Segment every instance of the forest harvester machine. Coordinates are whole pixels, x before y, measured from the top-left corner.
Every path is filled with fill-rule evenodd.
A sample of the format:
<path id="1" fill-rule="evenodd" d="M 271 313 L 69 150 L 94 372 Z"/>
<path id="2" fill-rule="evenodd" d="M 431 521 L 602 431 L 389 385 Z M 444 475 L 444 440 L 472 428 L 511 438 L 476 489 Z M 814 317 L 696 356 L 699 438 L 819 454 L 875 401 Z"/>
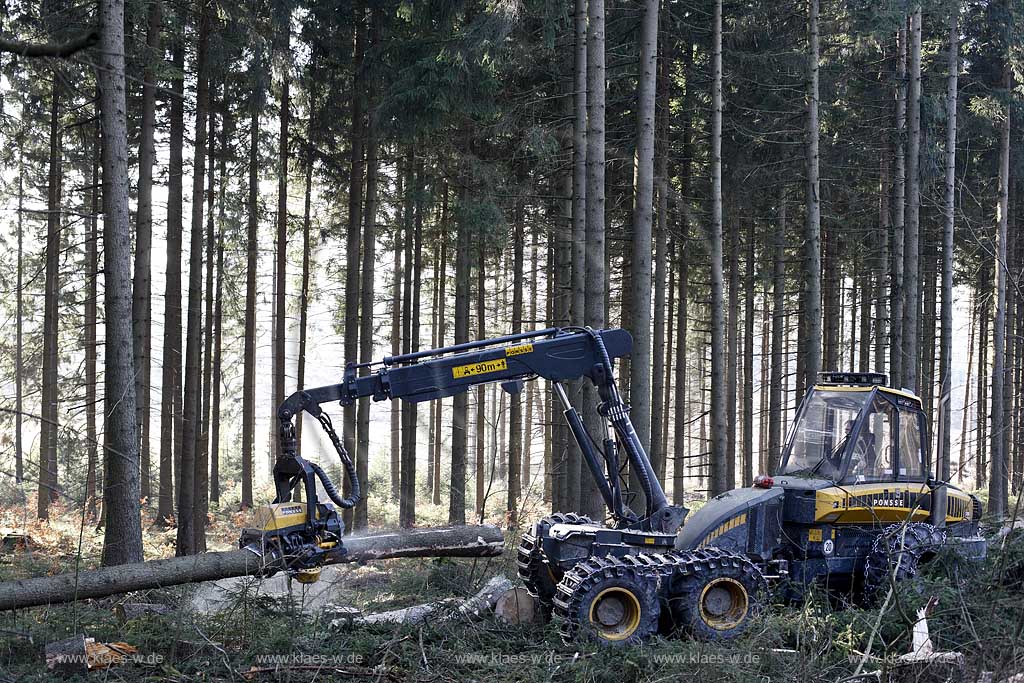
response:
<path id="1" fill-rule="evenodd" d="M 978 532 L 982 506 L 976 498 L 928 475 L 928 433 L 919 397 L 886 386 L 886 376 L 872 373 L 822 373 L 799 407 L 774 477 L 759 476 L 751 487 L 720 493 L 688 518 L 688 508 L 669 503 L 616 386 L 613 362 L 631 353 L 633 337 L 625 330 L 570 327 L 546 329 L 385 358 L 379 363 L 346 366 L 342 383 L 293 393 L 279 408 L 281 453 L 274 470 L 277 498 L 258 512 L 256 527 L 243 531 L 240 546 L 285 556 L 288 571 L 301 580 L 314 581 L 329 554 L 344 553 L 343 524 L 335 507 L 317 500 L 316 479 L 337 507 L 352 507 L 361 495 L 355 469 L 321 404 L 335 400 L 346 406 L 362 397 L 418 402 L 453 396 L 480 384 L 498 382 L 508 393 L 520 393 L 526 380 L 546 379 L 560 400 L 566 421 L 608 513 L 603 521 L 572 513 L 557 513 L 540 519 L 522 538 L 516 555 L 520 577 L 546 614 L 555 613 L 566 641 L 584 637 L 609 645 L 634 644 L 662 630 L 681 628 L 695 637 L 710 640 L 728 639 L 743 633 L 773 584 L 784 584 L 791 595 L 816 582 L 869 599 L 891 580 L 915 576 L 918 567 L 949 546 L 969 558 L 984 557 L 987 545 Z M 350 496 L 342 498 L 322 468 L 297 454 L 293 418 L 305 411 L 317 418 L 335 446 L 350 484 Z M 608 425 L 605 435 L 589 434 L 564 385 L 582 378 L 594 383 L 599 397 L 597 409 Z M 623 473 L 627 466 L 643 491 L 644 511 L 632 511 Z M 303 486 L 307 503 L 293 502 L 292 492 Z"/>

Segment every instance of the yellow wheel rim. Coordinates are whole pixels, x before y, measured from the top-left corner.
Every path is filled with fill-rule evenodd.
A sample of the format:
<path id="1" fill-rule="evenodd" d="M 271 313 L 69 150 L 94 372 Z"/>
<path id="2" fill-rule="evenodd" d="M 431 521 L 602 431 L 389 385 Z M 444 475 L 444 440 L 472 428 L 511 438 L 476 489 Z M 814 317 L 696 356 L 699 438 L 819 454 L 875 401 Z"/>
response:
<path id="1" fill-rule="evenodd" d="M 589 614 L 589 621 L 603 640 L 618 641 L 627 639 L 635 633 L 639 626 L 641 615 L 641 608 L 639 600 L 632 591 L 626 588 L 616 586 L 607 588 L 600 592 L 591 603 Z"/>
<path id="2" fill-rule="evenodd" d="M 699 609 L 702 620 L 710 627 L 716 630 L 729 630 L 739 625 L 747 615 L 749 607 L 749 600 L 747 592 L 743 584 L 732 578 L 722 577 L 710 581 L 702 590 L 699 601 Z"/>

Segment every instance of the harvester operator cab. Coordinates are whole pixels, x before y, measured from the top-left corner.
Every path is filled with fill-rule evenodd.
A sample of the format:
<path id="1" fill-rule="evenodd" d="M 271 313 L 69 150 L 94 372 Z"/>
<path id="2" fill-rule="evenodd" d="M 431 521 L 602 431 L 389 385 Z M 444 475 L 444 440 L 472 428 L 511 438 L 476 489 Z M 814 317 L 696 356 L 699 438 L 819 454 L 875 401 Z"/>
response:
<path id="1" fill-rule="evenodd" d="M 821 373 L 818 383 L 807 394 L 792 425 L 782 455 L 778 476 L 823 479 L 845 484 L 898 481 L 925 481 L 927 474 L 927 440 L 924 436 L 924 422 L 920 399 L 912 394 L 887 387 L 885 375 L 877 373 Z"/>

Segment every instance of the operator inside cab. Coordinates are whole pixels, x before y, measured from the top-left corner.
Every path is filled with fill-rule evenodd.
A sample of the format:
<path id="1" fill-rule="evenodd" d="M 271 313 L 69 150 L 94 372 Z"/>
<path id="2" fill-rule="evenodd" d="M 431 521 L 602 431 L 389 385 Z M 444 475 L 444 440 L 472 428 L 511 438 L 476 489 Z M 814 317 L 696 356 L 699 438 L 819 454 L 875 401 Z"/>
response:
<path id="1" fill-rule="evenodd" d="M 850 463 L 850 476 L 857 482 L 872 478 L 877 475 L 876 469 L 877 455 L 875 447 L 875 437 L 870 428 L 870 422 L 866 422 L 856 441 Z M 846 437 L 844 441 L 844 446 L 855 424 L 855 420 L 847 420 L 845 427 Z"/>

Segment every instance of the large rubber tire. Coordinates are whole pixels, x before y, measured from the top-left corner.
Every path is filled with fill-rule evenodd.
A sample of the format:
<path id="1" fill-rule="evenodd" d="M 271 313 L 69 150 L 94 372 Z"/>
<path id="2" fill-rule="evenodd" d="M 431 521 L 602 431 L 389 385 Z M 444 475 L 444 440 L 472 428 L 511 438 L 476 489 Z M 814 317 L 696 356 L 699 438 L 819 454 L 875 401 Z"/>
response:
<path id="1" fill-rule="evenodd" d="M 683 560 L 684 568 L 673 583 L 668 599 L 675 621 L 695 639 L 706 641 L 721 641 L 734 639 L 746 631 L 752 619 L 760 611 L 761 601 L 767 592 L 766 582 L 760 570 L 745 556 L 713 547 L 674 553 Z"/>
<path id="2" fill-rule="evenodd" d="M 562 619 L 560 630 L 563 641 L 569 646 L 581 639 L 613 647 L 637 644 L 657 633 L 662 608 L 658 595 L 658 575 L 633 566 L 628 566 L 619 559 L 609 556 L 604 558 L 593 557 L 583 561 L 567 572 L 559 584 L 554 603 L 556 615 Z"/>
<path id="3" fill-rule="evenodd" d="M 863 587 L 864 604 L 873 605 L 885 594 L 891 583 L 912 580 L 916 577 L 921 564 L 939 551 L 945 543 L 946 538 L 945 531 L 923 522 L 915 522 L 904 525 L 899 523 L 883 529 L 875 539 L 865 561 Z"/>
<path id="4" fill-rule="evenodd" d="M 544 517 L 534 524 L 530 531 L 523 534 L 517 553 L 517 562 L 518 574 L 528 592 L 537 602 L 541 614 L 545 620 L 550 618 L 553 598 L 564 573 L 559 567 L 550 565 L 545 559 L 541 541 L 553 524 L 593 524 L 592 518 L 574 513 L 562 513 L 558 512 Z"/>

